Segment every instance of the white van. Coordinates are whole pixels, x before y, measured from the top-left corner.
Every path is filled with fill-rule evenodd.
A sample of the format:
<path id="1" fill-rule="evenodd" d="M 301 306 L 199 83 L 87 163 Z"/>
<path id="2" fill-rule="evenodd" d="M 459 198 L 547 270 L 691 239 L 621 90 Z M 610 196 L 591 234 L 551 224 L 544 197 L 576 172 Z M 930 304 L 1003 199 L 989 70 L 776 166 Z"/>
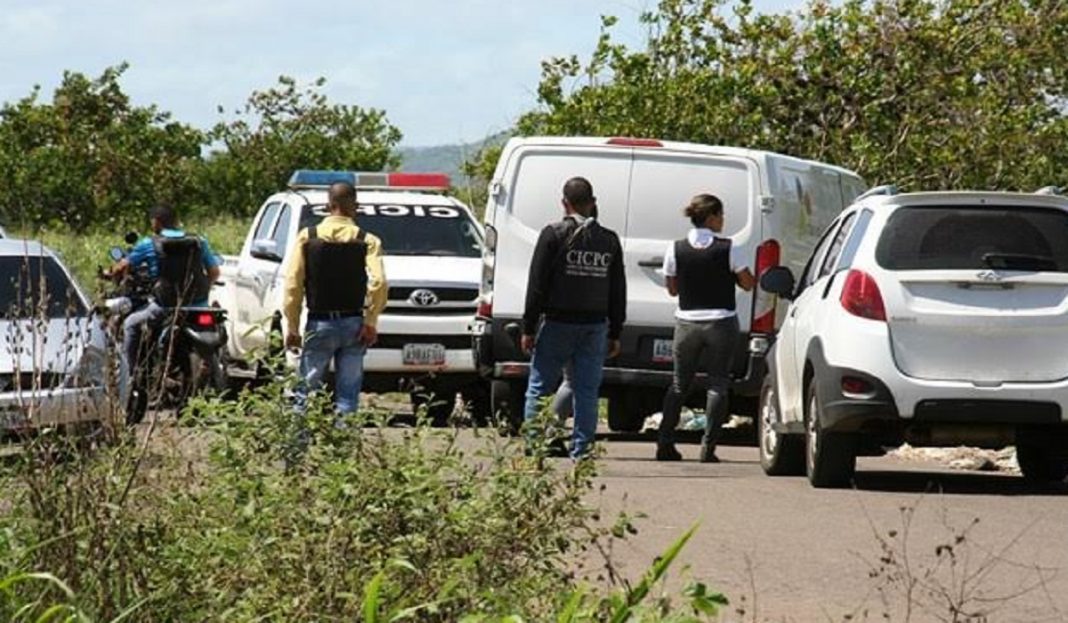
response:
<path id="1" fill-rule="evenodd" d="M 671 379 L 671 347 L 676 301 L 667 294 L 661 267 L 666 244 L 685 235 L 690 225 L 681 210 L 698 193 L 715 193 L 725 203 L 726 233 L 751 259 L 755 274 L 781 263 L 799 271 L 824 228 L 867 187 L 856 173 L 834 166 L 761 151 L 644 139 L 576 137 L 530 137 L 511 139 L 504 148 L 491 183 L 484 221 L 486 229 L 479 313 L 475 326 L 475 347 L 480 373 L 492 379 L 493 410 L 514 423 L 520 422 L 528 365 L 518 345 L 519 325 L 523 312 L 529 264 L 539 232 L 547 224 L 562 218 L 561 189 L 567 178 L 583 175 L 593 184 L 601 223 L 618 233 L 623 243 L 629 299 L 621 355 L 606 365 L 602 394 L 608 398 L 611 430 L 638 431 L 646 415 L 660 410 L 663 394 Z M 746 339 L 739 341 L 735 365 L 733 413 L 752 414 L 765 371 L 764 354 L 778 324 L 776 298 L 766 292 L 738 293 L 739 324 Z"/>

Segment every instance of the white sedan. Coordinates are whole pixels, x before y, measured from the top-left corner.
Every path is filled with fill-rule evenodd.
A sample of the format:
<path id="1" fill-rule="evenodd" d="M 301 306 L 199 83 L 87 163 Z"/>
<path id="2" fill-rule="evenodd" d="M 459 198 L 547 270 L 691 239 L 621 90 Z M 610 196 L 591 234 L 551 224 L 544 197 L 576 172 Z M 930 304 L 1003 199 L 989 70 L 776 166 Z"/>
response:
<path id="1" fill-rule="evenodd" d="M 123 365 L 119 365 L 118 349 L 109 346 L 107 332 L 84 294 L 55 254 L 37 241 L 0 239 L 0 434 L 9 439 L 23 433 L 44 428 L 99 421 L 121 413 L 125 386 Z"/>

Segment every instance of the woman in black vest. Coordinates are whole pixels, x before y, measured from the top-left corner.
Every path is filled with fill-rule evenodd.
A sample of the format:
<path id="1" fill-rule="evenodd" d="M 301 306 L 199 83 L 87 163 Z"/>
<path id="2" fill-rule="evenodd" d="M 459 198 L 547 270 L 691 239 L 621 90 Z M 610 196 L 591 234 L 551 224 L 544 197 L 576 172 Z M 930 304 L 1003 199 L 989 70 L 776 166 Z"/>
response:
<path id="1" fill-rule="evenodd" d="M 739 332 L 735 299 L 736 285 L 749 292 L 754 286 L 755 280 L 747 265 L 733 247 L 731 239 L 719 235 L 724 225 L 723 204 L 715 195 L 702 194 L 693 198 L 684 212 L 693 225 L 686 238 L 671 243 L 665 254 L 663 269 L 669 294 L 679 298 L 673 344 L 674 371 L 672 383 L 665 396 L 656 459 L 664 461 L 677 461 L 682 459 L 674 444 L 674 434 L 683 405 L 699 367 L 703 367 L 708 376 L 708 388 L 706 404 L 706 425 L 700 456 L 701 462 L 718 462 L 714 449 L 721 427 L 729 412 L 727 403 L 730 384 L 730 369 Z"/>

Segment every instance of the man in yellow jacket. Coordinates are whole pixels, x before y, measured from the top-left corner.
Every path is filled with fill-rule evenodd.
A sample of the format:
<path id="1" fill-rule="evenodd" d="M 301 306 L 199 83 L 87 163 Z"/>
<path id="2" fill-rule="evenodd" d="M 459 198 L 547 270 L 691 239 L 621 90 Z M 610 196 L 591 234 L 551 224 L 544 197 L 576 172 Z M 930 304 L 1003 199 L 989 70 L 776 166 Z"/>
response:
<path id="1" fill-rule="evenodd" d="M 320 389 L 332 360 L 336 376 L 335 405 L 340 415 L 357 411 L 363 379 L 363 362 L 366 349 L 377 341 L 377 319 L 387 303 L 387 285 L 383 269 L 381 240 L 357 226 L 354 220 L 357 208 L 355 187 L 341 181 L 330 186 L 328 194 L 329 215 L 320 224 L 304 229 L 298 234 L 286 273 L 284 304 L 287 349 L 302 348 L 299 372 L 302 380 L 297 389 L 298 402 L 303 406 L 309 393 Z M 308 310 L 304 336 L 300 331 L 300 320 L 306 297 Z"/>

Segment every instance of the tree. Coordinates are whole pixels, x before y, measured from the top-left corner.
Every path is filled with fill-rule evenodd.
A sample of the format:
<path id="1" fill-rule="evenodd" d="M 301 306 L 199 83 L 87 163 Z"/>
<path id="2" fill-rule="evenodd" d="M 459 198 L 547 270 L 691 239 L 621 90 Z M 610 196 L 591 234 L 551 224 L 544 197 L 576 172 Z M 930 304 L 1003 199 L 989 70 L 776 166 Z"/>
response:
<path id="1" fill-rule="evenodd" d="M 326 82 L 322 77 L 309 87 L 301 89 L 293 78 L 282 76 L 274 88 L 253 93 L 232 122 L 217 124 L 210 134 L 213 144 L 222 148 L 209 156 L 204 174 L 205 201 L 215 213 L 252 214 L 266 197 L 282 188 L 295 169 L 304 168 L 376 171 L 400 164 L 393 150 L 401 138 L 401 132 L 387 121 L 384 111 L 330 103 L 319 90 Z"/>
<path id="2" fill-rule="evenodd" d="M 1068 65 L 1062 58 L 1068 46 L 1068 3 L 1031 0 L 848 0 L 837 4 L 816 0 L 798 14 L 759 15 L 743 0 L 724 16 L 724 0 L 661 0 L 656 11 L 641 16 L 649 33 L 644 50 L 633 50 L 611 38 L 616 18 L 605 17 L 597 47 L 588 61 L 568 57 L 546 60 L 538 91 L 540 107 L 518 121 L 518 134 L 631 135 L 766 149 L 835 163 L 856 169 L 872 183 L 891 182 L 913 189 L 1031 189 L 1068 180 Z"/>
<path id="3" fill-rule="evenodd" d="M 192 180 L 199 163 L 202 134 L 189 126 L 173 121 L 168 113 L 160 111 L 154 106 L 134 107 L 118 83 L 127 65 L 106 68 L 99 78 L 90 79 L 80 73 L 66 72 L 50 103 L 39 101 L 40 89 L 36 87 L 29 96 L 0 108 L 0 217 L 7 226 L 59 224 L 81 231 L 94 224 L 116 226 L 143 222 L 146 209 L 154 203 L 179 203 L 195 193 Z"/>

